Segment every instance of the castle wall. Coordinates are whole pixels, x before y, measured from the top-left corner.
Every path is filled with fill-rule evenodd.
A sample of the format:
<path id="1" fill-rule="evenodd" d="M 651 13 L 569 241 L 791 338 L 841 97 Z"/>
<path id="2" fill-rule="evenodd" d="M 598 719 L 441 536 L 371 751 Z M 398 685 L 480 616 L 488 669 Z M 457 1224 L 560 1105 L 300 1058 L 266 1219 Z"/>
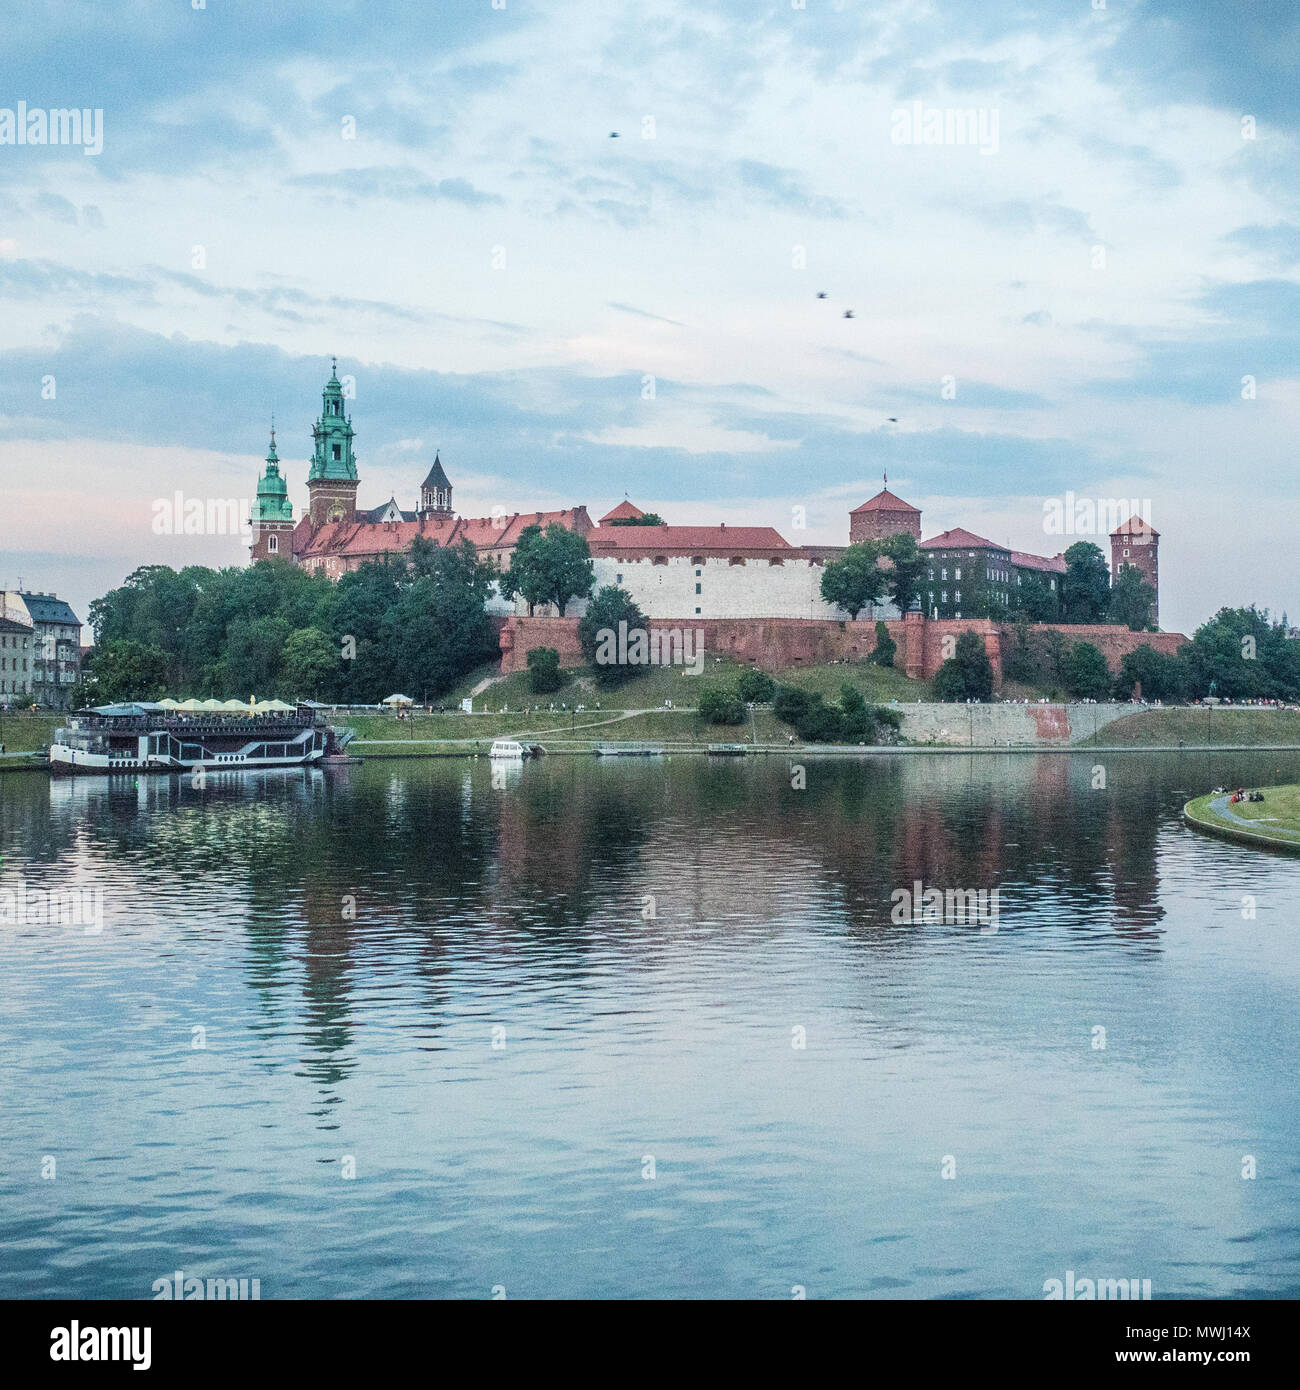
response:
<path id="1" fill-rule="evenodd" d="M 734 565 L 728 557 L 710 557 L 669 556 L 666 563 L 656 564 L 653 558 L 598 557 L 593 560 L 597 588 L 614 585 L 628 592 L 647 617 L 684 620 L 707 619 L 778 618 L 848 620 L 847 612 L 821 599 L 820 586 L 824 566 L 794 551 L 777 564 L 766 558 L 748 558 Z M 890 604 L 878 604 L 872 611 L 874 617 L 896 617 L 898 611 Z M 580 616 L 586 611 L 586 601 L 575 601 L 566 609 L 569 615 Z"/>
<path id="2" fill-rule="evenodd" d="M 868 659 L 875 647 L 875 622 L 862 617 L 857 621 L 769 617 L 741 618 L 648 618 L 650 629 L 682 628 L 702 633 L 705 655 L 725 655 L 738 662 L 776 671 L 843 660 L 858 661 Z M 982 636 L 994 673 L 996 689 L 1002 685 L 1002 654 L 1014 640 L 1014 627 L 981 620 L 927 620 L 917 613 L 909 619 L 885 623 L 897 646 L 894 667 L 916 679 L 931 680 L 963 632 L 973 631 Z M 583 660 L 577 637 L 577 617 L 514 617 L 506 619 L 502 631 L 503 674 L 526 668 L 526 651 L 543 645 L 557 649 L 563 666 L 578 666 Z M 1189 640 L 1177 633 L 1137 633 L 1101 624 L 1057 627 L 1069 645 L 1084 640 L 1100 648 L 1112 673 L 1117 672 L 1124 654 L 1144 644 L 1170 655 Z M 1053 631 L 1053 625 L 1030 625 L 1031 635 Z"/>

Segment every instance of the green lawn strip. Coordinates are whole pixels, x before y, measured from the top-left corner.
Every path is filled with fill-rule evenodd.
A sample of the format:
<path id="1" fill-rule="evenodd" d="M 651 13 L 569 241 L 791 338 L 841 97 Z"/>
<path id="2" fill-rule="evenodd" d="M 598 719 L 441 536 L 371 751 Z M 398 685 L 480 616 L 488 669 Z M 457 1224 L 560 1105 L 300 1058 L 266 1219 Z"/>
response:
<path id="1" fill-rule="evenodd" d="M 1220 746 L 1252 747 L 1257 746 L 1300 746 L 1300 711 L 1245 707 L 1214 708 L 1198 707 L 1143 709 L 1109 723 L 1077 746 L 1176 747 L 1180 741 L 1191 747 Z"/>
<path id="2" fill-rule="evenodd" d="M 1192 825 L 1239 841 L 1300 849 L 1300 785 L 1284 785 L 1276 787 L 1260 787 L 1265 800 L 1220 807 L 1211 803 L 1223 800 L 1222 795 L 1207 794 L 1189 801 L 1184 808 L 1184 817 Z"/>

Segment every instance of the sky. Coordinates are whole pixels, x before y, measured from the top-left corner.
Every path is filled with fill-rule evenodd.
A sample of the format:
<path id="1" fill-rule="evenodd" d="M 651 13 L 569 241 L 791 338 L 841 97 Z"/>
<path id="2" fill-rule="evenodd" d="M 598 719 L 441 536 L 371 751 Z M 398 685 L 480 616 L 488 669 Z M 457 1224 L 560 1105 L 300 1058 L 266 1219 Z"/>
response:
<path id="1" fill-rule="evenodd" d="M 65 0 L 10 11 L 0 81 L 0 584 L 60 593 L 79 611 L 141 564 L 243 564 L 246 535 L 164 533 L 176 500 L 251 500 L 274 413 L 280 457 L 298 510 L 331 353 L 350 380 L 362 503 L 410 506 L 438 449 L 464 516 L 586 504 L 594 519 L 626 495 L 674 523 L 772 524 L 792 542 L 847 543 L 847 513 L 882 484 L 922 508 L 926 537 L 955 525 L 1042 555 L 1095 535 L 1045 530 L 1065 498 L 1133 501 L 1161 533 L 1161 625 L 1189 633 L 1221 606 L 1254 602 L 1300 622 L 1295 441 L 1300 415 L 1300 6 L 1284 0 L 1230 6 L 1211 0 L 689 0 L 447 0 L 421 7 L 394 0 Z M 102 146 L 15 143 L 19 104 L 98 111 Z"/>

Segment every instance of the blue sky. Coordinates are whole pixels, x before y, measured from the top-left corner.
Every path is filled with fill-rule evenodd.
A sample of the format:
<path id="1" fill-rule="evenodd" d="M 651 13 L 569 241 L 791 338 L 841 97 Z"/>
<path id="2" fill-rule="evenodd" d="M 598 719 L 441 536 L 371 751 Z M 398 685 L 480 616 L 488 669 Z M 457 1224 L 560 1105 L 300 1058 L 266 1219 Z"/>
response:
<path id="1" fill-rule="evenodd" d="M 102 108 L 104 150 L 0 144 L 0 581 L 59 591 L 81 608 L 139 563 L 240 563 L 242 538 L 154 535 L 157 498 L 251 496 L 273 409 L 292 496 L 303 505 L 310 428 L 332 352 L 352 377 L 362 502 L 412 501 L 437 448 L 465 514 L 586 503 L 597 516 L 626 493 L 674 521 L 774 524 L 792 540 L 844 541 L 847 510 L 878 489 L 880 476 L 923 509 L 926 535 L 959 524 L 1021 548 L 1052 553 L 1043 504 L 1063 496 L 1143 499 L 1162 537 L 1162 621 L 1188 631 L 1222 603 L 1258 602 L 1300 618 L 1292 529 L 1300 483 L 1293 453 L 1300 416 L 1300 7 L 1274 0 L 1233 7 L 1201 0 L 885 3 L 863 0 L 645 0 L 594 5 L 450 0 L 428 8 L 396 3 L 65 3 L 50 12 L 27 6 L 8 17 L 0 106 Z M 996 149 L 896 142 L 896 116 L 919 102 L 924 112 L 977 109 L 996 119 Z"/>

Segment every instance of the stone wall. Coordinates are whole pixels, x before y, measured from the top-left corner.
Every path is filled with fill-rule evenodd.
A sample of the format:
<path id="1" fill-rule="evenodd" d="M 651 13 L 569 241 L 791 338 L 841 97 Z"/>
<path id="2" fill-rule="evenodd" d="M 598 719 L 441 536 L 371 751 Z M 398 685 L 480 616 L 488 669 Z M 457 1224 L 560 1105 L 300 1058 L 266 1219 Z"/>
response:
<path id="1" fill-rule="evenodd" d="M 855 622 L 820 619 L 770 618 L 649 618 L 650 629 L 676 629 L 702 633 L 705 653 L 724 656 L 773 671 L 845 660 L 861 661 L 869 657 L 875 646 L 875 623 L 863 617 Z M 1002 655 L 1014 640 L 1014 627 L 980 619 L 928 620 L 918 613 L 899 621 L 885 623 L 897 646 L 894 667 L 915 679 L 931 680 L 963 632 L 972 631 L 982 636 L 993 667 L 996 688 L 1002 684 Z M 502 631 L 503 674 L 526 668 L 526 651 L 543 645 L 557 649 L 563 667 L 582 663 L 577 636 L 577 617 L 512 617 L 506 619 Z M 1100 648 L 1112 672 L 1117 671 L 1124 654 L 1143 644 L 1172 655 L 1188 638 L 1176 633 L 1137 633 L 1111 626 L 1089 625 L 1059 628 L 1068 644 L 1084 640 Z M 1052 630 L 1051 625 L 1030 625 L 1031 638 Z"/>

